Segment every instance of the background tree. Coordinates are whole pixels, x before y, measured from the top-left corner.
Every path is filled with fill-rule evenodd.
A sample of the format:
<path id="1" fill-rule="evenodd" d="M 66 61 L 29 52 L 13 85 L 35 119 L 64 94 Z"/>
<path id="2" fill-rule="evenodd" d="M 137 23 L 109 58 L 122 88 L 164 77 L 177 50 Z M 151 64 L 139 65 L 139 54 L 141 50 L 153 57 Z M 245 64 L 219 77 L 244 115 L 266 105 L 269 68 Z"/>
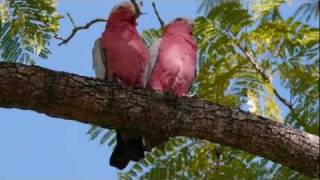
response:
<path id="1" fill-rule="evenodd" d="M 308 26 L 306 22 L 313 16 L 318 19 L 319 8 L 316 1 L 303 4 L 291 17 L 285 19 L 280 15 L 279 6 L 286 1 L 258 1 L 253 4 L 245 1 L 243 5 L 227 2 L 204 1 L 198 10 L 208 15 L 197 18 L 195 35 L 198 41 L 200 69 L 198 80 L 194 88 L 198 95 L 202 98 L 219 104 L 247 109 L 253 113 L 268 117 L 315 134 L 319 133 L 318 111 L 319 105 L 318 101 L 319 93 L 319 50 L 319 29 Z M 253 156 L 247 153 L 204 141 L 182 137 L 178 137 L 166 142 L 164 149 L 155 149 L 141 162 L 134 165 L 128 172 L 120 174 L 121 179 L 131 179 L 138 176 L 147 179 L 170 179 L 174 178 L 189 179 L 295 179 L 307 179 L 308 178 L 285 167 L 263 158 Z M 149 44 L 162 33 L 156 30 L 144 31 L 145 41 Z M 114 139 L 112 131 L 107 131 L 99 141 L 104 144 L 109 138 L 109 145 L 114 145 Z M 93 140 L 102 132 L 102 128 L 93 127 L 88 132 Z M 280 95 L 278 91 L 289 91 L 290 102 Z M 280 106 L 289 113 L 282 115 Z M 281 82 L 282 87 L 278 89 L 273 88 Z M 310 79 L 308 85 L 303 83 L 304 79 Z M 304 16 L 308 16 L 305 21 L 300 21 Z M 302 8 L 310 8 L 302 13 Z"/>
<path id="2" fill-rule="evenodd" d="M 318 100 L 319 96 L 319 29 L 307 24 L 313 18 L 318 18 L 319 14 L 318 1 L 309 1 L 304 4 L 290 17 L 282 18 L 279 8 L 285 1 L 255 1 L 255 3 L 242 2 L 242 4 L 231 2 L 224 3 L 207 0 L 198 9 L 206 15 L 197 18 L 195 34 L 199 48 L 199 75 L 194 87 L 194 92 L 203 99 L 224 105 L 241 108 L 249 111 L 290 125 L 318 135 L 319 129 L 319 104 Z M 232 179 L 264 179 L 268 178 L 305 179 L 308 178 L 285 167 L 260 157 L 256 157 L 240 151 L 205 141 L 182 137 L 169 139 L 163 148 L 156 148 L 142 161 L 133 165 L 129 171 L 120 174 L 120 178 L 131 179 L 138 176 L 147 179 L 170 179 L 174 178 L 185 179 L 225 178 Z M 58 32 L 58 20 L 62 17 L 57 15 L 54 6 L 54 1 L 47 1 L 42 4 L 27 0 L 25 1 L 6 1 L 0 5 L 1 18 L 0 31 L 0 49 L 2 60 L 27 63 L 33 62 L 31 54 L 38 55 L 45 58 L 49 51 L 46 47 L 50 39 Z M 93 140 L 101 136 L 100 142 L 113 146 L 115 141 L 113 132 L 96 127 L 92 127 L 88 132 Z M 158 30 L 146 30 L 144 34 L 144 39 L 148 44 L 162 33 Z M 25 29 L 18 28 L 22 23 Z"/>

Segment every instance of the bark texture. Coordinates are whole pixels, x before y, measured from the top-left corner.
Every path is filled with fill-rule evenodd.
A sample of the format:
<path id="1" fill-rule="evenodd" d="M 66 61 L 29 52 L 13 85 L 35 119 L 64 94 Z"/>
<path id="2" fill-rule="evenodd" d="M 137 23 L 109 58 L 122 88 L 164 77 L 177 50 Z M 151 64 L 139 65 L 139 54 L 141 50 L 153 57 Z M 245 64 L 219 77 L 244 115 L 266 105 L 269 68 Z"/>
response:
<path id="1" fill-rule="evenodd" d="M 148 138 L 151 147 L 158 144 L 173 136 L 187 136 L 206 140 L 234 147 L 269 159 L 289 167 L 309 176 L 319 177 L 319 137 L 283 125 L 274 121 L 233 108 L 222 106 L 194 98 L 183 97 L 179 98 L 170 95 L 128 87 L 123 87 L 95 79 L 62 72 L 58 72 L 35 66 L 30 66 L 7 63 L 0 63 L 0 107 L 9 108 L 15 108 L 31 110 L 48 115 L 48 116 L 74 120 L 79 122 L 93 124 L 106 128 L 130 129 L 134 133 L 139 133 Z"/>

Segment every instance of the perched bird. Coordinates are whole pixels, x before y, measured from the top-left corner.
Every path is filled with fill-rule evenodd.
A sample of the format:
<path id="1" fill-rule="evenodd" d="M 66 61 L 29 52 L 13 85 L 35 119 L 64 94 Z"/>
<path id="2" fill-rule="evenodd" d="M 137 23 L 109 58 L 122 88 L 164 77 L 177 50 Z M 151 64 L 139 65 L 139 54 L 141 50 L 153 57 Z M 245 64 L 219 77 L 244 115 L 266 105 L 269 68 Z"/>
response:
<path id="1" fill-rule="evenodd" d="M 147 77 L 148 81 L 147 87 L 150 89 L 160 91 L 167 91 L 177 96 L 185 96 L 191 88 L 193 81 L 195 77 L 196 69 L 196 53 L 197 49 L 195 41 L 192 35 L 193 31 L 193 21 L 186 18 L 178 18 L 165 26 L 162 37 L 154 42 L 149 48 L 150 53 L 151 57 L 148 67 Z"/>
<path id="2" fill-rule="evenodd" d="M 139 35 L 136 29 L 136 21 L 139 15 L 135 6 L 135 5 L 129 2 L 124 2 L 113 8 L 111 13 L 109 16 L 105 30 L 101 38 L 96 40 L 93 50 L 93 67 L 96 73 L 97 78 L 106 79 L 109 81 L 115 81 L 121 83 L 122 85 L 126 85 L 138 87 L 144 87 L 146 82 L 145 77 L 147 65 L 150 57 L 149 52 L 140 36 Z M 122 129 L 118 129 L 116 137 L 117 141 L 117 144 L 110 158 L 110 165 L 117 167 L 118 169 L 122 169 L 126 167 L 130 160 L 134 161 L 138 161 L 144 157 L 144 146 L 142 141 L 142 137 L 131 134 Z"/>

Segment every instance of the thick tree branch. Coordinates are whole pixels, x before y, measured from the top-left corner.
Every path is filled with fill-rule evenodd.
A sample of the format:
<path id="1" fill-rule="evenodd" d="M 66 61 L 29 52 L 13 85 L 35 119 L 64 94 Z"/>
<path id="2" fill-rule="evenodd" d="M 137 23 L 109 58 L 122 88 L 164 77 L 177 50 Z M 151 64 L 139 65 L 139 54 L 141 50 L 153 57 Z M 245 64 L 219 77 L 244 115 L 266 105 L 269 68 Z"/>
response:
<path id="1" fill-rule="evenodd" d="M 35 66 L 29 66 L 6 63 L 0 63 L 0 107 L 26 109 L 46 114 L 49 116 L 73 120 L 84 123 L 94 124 L 106 128 L 119 128 L 129 129 L 151 139 L 156 139 L 161 142 L 172 136 L 185 136 L 203 139 L 230 146 L 273 160 L 312 177 L 319 177 L 319 137 L 283 125 L 274 121 L 233 108 L 223 106 L 187 97 L 179 98 L 164 94 L 133 88 L 124 88 L 117 85 L 94 79 L 66 73 L 54 71 Z"/>

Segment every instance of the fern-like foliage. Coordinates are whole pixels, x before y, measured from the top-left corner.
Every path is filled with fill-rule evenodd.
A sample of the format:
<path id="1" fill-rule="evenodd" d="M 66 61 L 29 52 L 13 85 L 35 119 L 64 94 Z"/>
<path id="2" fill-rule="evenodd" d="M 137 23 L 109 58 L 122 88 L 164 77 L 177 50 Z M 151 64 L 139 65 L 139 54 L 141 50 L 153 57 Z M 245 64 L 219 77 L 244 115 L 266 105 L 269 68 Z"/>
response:
<path id="1" fill-rule="evenodd" d="M 319 127 L 319 123 L 317 120 L 319 116 L 318 110 L 319 106 L 318 102 L 319 92 L 319 32 L 319 28 L 313 28 L 300 22 L 295 22 L 292 17 L 286 21 L 266 22 L 262 23 L 258 28 L 245 37 L 253 44 L 256 52 L 263 55 L 268 61 L 272 74 L 278 74 L 281 84 L 290 94 L 290 100 L 295 110 L 290 112 L 286 117 L 286 122 L 297 128 L 304 128 L 306 132 L 317 134 Z M 261 43 L 261 38 L 265 40 Z"/>
<path id="2" fill-rule="evenodd" d="M 63 18 L 57 14 L 55 6 L 55 0 L 42 1 L 34 0 L 7 0 L 0 4 L 0 60 L 3 61 L 14 62 L 29 63 L 33 63 L 32 56 L 39 56 L 46 59 L 50 51 L 47 47 L 51 38 L 59 30 L 59 19 Z"/>
<path id="3" fill-rule="evenodd" d="M 224 3 L 228 3 L 232 2 L 239 3 L 242 1 L 240 0 L 200 0 L 201 2 L 199 7 L 197 11 L 198 13 L 203 12 L 207 15 L 212 8 L 213 7 L 218 6 Z"/>
<path id="4" fill-rule="evenodd" d="M 281 119 L 280 111 L 272 90 L 273 85 L 265 81 L 252 64 L 239 48 L 249 46 L 245 38 L 249 35 L 247 29 L 252 27 L 253 21 L 249 13 L 239 5 L 241 4 L 227 3 L 216 8 L 212 9 L 207 17 L 200 17 L 196 20 L 197 28 L 195 32 L 198 42 L 200 51 L 201 71 L 198 79 L 200 83 L 199 93 L 202 98 L 221 104 L 231 106 L 236 106 L 245 105 L 248 101 L 248 94 L 251 94 L 250 98 L 256 97 L 256 104 L 257 110 L 255 113 L 277 120 Z M 266 109 L 272 110 L 275 112 L 263 111 Z M 260 61 L 257 58 L 257 63 Z"/>
<path id="5" fill-rule="evenodd" d="M 317 19 L 319 16 L 319 8 L 320 10 L 319 0 L 307 0 L 298 8 L 295 14 L 295 17 L 299 18 L 298 19 L 303 21 L 304 20 L 308 22 L 309 21 L 313 18 L 313 19 L 317 20 Z"/>

